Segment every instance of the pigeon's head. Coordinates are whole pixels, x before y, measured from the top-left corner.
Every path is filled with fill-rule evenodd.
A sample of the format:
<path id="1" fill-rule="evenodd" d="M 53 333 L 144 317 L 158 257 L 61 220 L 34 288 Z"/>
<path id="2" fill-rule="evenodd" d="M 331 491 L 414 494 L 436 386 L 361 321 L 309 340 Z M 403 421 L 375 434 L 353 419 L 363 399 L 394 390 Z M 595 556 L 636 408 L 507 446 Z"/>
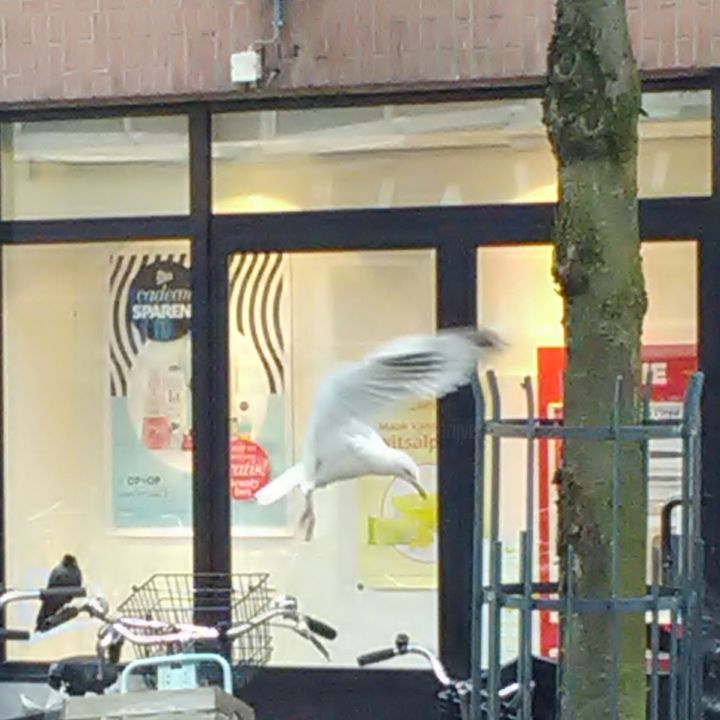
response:
<path id="1" fill-rule="evenodd" d="M 62 559 L 62 565 L 66 567 L 79 567 L 76 559 L 73 555 L 65 554 Z"/>

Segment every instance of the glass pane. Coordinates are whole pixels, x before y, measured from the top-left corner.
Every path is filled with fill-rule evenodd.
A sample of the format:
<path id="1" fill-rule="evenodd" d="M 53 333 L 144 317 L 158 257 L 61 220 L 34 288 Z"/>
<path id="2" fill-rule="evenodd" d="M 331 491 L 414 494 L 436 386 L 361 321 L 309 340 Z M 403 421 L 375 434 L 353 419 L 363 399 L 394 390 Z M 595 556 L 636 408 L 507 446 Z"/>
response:
<path id="1" fill-rule="evenodd" d="M 174 214 L 189 213 L 189 141 L 187 116 L 165 116 L 161 117 L 126 117 L 86 120 L 13 123 L 2 127 L 2 216 L 6 219 L 42 219 Z"/>
<path id="2" fill-rule="evenodd" d="M 551 202 L 556 200 L 556 164 L 542 124 L 541 100 L 534 98 L 478 102 L 222 114 L 214 117 L 213 135 L 214 211 L 221 213 L 268 212 L 332 208 Z M 644 197 L 711 194 L 710 95 L 705 91 L 646 94 L 643 101 L 648 116 L 641 118 L 639 177 L 640 194 Z"/>
<path id="3" fill-rule="evenodd" d="M 494 328 L 510 342 L 509 348 L 494 363 L 501 389 L 504 415 L 508 417 L 524 417 L 526 413 L 525 399 L 520 384 L 525 376 L 531 376 L 540 415 L 554 417 L 562 408 L 562 373 L 564 365 L 562 317 L 562 301 L 554 286 L 551 275 L 552 250 L 550 245 L 530 247 L 489 247 L 478 250 L 478 313 L 480 322 Z M 654 377 L 652 411 L 655 415 L 678 412 L 687 379 L 687 371 L 695 368 L 697 360 L 697 261 L 695 241 L 659 241 L 643 243 L 642 253 L 649 304 L 643 331 L 643 357 L 646 365 L 653 363 Z M 516 582 L 519 575 L 519 533 L 525 526 L 525 479 L 526 453 L 524 442 L 505 441 L 501 469 L 502 475 L 501 538 L 505 545 L 504 571 L 507 580 Z M 556 447 L 548 443 L 539 446 L 536 464 L 536 580 L 556 579 L 555 548 L 556 490 L 551 480 L 556 464 Z M 663 459 L 663 452 L 680 448 L 663 446 L 661 441 L 651 443 L 650 513 L 648 524 L 651 543 L 658 541 L 660 511 L 664 502 L 679 490 L 679 463 Z M 554 653 L 557 627 L 546 614 L 535 639 L 544 655 Z M 503 647 L 509 659 L 516 651 L 516 625 L 510 622 Z"/>
<path id="4" fill-rule="evenodd" d="M 274 589 L 297 596 L 303 609 L 338 628 L 341 640 L 331 645 L 333 664 L 356 667 L 356 656 L 369 648 L 386 646 L 398 632 L 409 632 L 418 641 L 437 647 L 436 480 L 436 402 L 404 403 L 381 418 L 377 430 L 389 445 L 405 450 L 419 465 L 421 481 L 430 495 L 424 503 L 409 485 L 389 477 L 366 476 L 357 480 L 334 483 L 314 493 L 316 523 L 313 538 L 307 543 L 298 528 L 305 501 L 298 490 L 268 506 L 250 501 L 257 489 L 301 459 L 309 415 L 320 380 L 340 362 L 358 360 L 382 343 L 401 334 L 434 331 L 436 312 L 434 251 L 407 251 L 235 254 L 230 261 L 230 344 L 231 490 L 234 522 L 233 567 L 242 572 L 268 572 Z M 325 661 L 306 641 L 278 630 L 273 637 L 275 664 L 325 665 Z"/>
<path id="5" fill-rule="evenodd" d="M 190 375 L 189 292 L 190 243 L 186 240 L 4 247 L 3 258 L 5 484 L 6 562 L 7 582 L 11 588 L 41 588 L 66 552 L 76 557 L 90 593 L 103 595 L 113 609 L 130 594 L 132 585 L 139 585 L 156 572 L 190 572 L 192 568 L 191 446 L 189 440 L 191 410 Z M 97 622 L 71 622 L 54 632 L 36 635 L 30 643 L 10 643 L 7 650 L 12 659 L 52 659 L 93 652 Z M 38 604 L 24 603 L 9 607 L 8 627 L 34 629 Z M 134 651 L 129 646 L 122 657 L 131 660 Z"/>

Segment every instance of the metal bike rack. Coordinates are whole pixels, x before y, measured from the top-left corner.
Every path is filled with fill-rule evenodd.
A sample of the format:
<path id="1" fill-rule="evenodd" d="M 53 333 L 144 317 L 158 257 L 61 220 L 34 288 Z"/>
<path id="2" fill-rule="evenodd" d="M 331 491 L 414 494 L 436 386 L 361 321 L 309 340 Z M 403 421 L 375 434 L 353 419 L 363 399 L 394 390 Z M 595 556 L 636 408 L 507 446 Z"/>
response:
<path id="1" fill-rule="evenodd" d="M 684 397 L 682 418 L 678 421 L 650 420 L 650 379 L 645 383 L 642 422 L 636 425 L 620 424 L 621 377 L 616 382 L 613 415 L 606 426 L 568 427 L 560 420 L 536 417 L 532 380 L 526 376 L 522 385 L 526 400 L 526 418 L 503 419 L 499 386 L 494 372 L 486 373 L 489 400 L 488 404 L 478 376 L 472 381 L 476 407 L 475 459 L 476 473 L 474 513 L 472 627 L 472 720 L 502 720 L 498 695 L 502 668 L 500 653 L 503 630 L 503 609 L 517 610 L 520 617 L 516 676 L 523 696 L 517 712 L 518 720 L 532 720 L 533 628 L 538 611 L 556 611 L 561 619 L 571 614 L 608 612 L 616 622 L 621 612 L 650 613 L 651 667 L 648 676 L 648 720 L 701 718 L 702 658 L 699 648 L 703 578 L 703 550 L 700 529 L 701 480 L 700 475 L 700 403 L 704 378 L 702 372 L 692 374 Z M 641 442 L 645 452 L 644 479 L 648 482 L 649 441 L 661 439 L 677 439 L 682 445 L 681 497 L 678 504 L 682 514 L 679 567 L 662 574 L 659 551 L 654 552 L 652 580 L 647 585 L 644 597 L 581 598 L 574 595 L 571 583 L 562 595 L 557 584 L 535 582 L 535 457 L 539 440 L 564 440 L 618 443 L 630 441 Z M 525 442 L 527 454 L 525 528 L 520 534 L 520 571 L 517 583 L 502 582 L 502 541 L 500 537 L 500 510 L 503 503 L 500 462 L 502 441 Z M 669 691 L 661 704 L 659 656 L 660 631 L 659 612 L 668 611 L 671 618 L 668 681 Z M 607 682 L 611 716 L 617 719 L 619 633 L 612 633 L 614 671 Z M 612 479 L 613 537 L 619 532 L 620 470 L 616 451 Z M 611 558 L 613 587 L 617 587 L 620 559 L 615 541 Z M 489 583 L 484 582 L 484 543 L 489 542 Z M 486 502 L 489 496 L 489 539 L 484 538 Z M 485 476 L 486 450 L 489 454 L 490 476 L 488 489 Z M 483 640 L 487 640 L 487 667 L 482 667 Z M 572 564 L 573 547 L 567 547 L 566 566 Z M 559 717 L 559 699 L 555 699 L 555 717 Z M 488 619 L 484 628 L 483 615 L 486 610 Z M 572 666 L 563 670 L 572 674 Z M 675 632 L 682 625 L 682 634 Z"/>

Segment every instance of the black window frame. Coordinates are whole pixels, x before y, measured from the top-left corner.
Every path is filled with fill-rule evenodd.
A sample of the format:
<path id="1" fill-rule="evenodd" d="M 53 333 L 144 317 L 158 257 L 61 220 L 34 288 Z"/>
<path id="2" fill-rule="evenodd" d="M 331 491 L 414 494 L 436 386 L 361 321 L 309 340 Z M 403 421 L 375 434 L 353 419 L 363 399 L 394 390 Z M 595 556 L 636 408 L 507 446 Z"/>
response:
<path id="1" fill-rule="evenodd" d="M 459 89 L 283 96 L 256 98 L 197 98 L 166 103 L 66 104 L 0 107 L 0 124 L 16 121 L 181 114 L 189 118 L 190 148 L 190 211 L 188 215 L 54 220 L 0 220 L 0 246 L 182 238 L 191 239 L 193 304 L 193 420 L 195 447 L 193 469 L 193 565 L 196 572 L 229 572 L 231 568 L 230 498 L 227 489 L 228 463 L 227 395 L 228 391 L 227 314 L 227 258 L 232 252 L 254 250 L 301 251 L 359 249 L 428 248 L 436 250 L 437 324 L 442 327 L 476 322 L 476 250 L 482 246 L 549 243 L 555 206 L 551 203 L 376 209 L 344 209 L 244 215 L 215 215 L 212 211 L 212 122 L 213 114 L 264 109 L 299 109 L 367 105 L 472 101 L 542 96 L 542 82 L 498 84 Z M 720 439 L 720 337 L 714 316 L 720 317 L 720 221 L 720 69 L 686 75 L 643 77 L 643 92 L 710 90 L 712 94 L 712 194 L 707 197 L 644 199 L 639 202 L 641 237 L 645 240 L 697 240 L 698 257 L 699 362 L 707 377 L 703 408 L 703 507 L 708 603 L 720 598 L 720 533 L 708 532 L 713 517 L 720 513 Z M 439 475 L 451 477 L 453 482 L 440 484 L 439 581 L 439 642 L 442 656 L 453 674 L 469 672 L 473 433 L 448 432 L 450 427 L 472 426 L 474 411 L 469 389 L 442 400 L 439 405 Z M 5 417 L 0 404 L 0 583 L 4 587 L 6 553 L 4 485 Z M 19 662 L 5 663 L 4 643 L 0 643 L 0 680 L 37 679 L 44 670 L 43 664 Z M 2 399 L 2 333 L 0 333 L 0 403 Z M 2 315 L 2 258 L 0 254 L 0 319 Z"/>

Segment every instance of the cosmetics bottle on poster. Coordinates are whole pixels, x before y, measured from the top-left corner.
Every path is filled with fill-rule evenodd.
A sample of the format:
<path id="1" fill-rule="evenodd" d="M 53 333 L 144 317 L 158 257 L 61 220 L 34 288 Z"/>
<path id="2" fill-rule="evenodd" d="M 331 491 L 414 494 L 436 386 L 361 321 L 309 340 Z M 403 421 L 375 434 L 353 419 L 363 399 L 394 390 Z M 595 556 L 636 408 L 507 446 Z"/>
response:
<path id="1" fill-rule="evenodd" d="M 158 368 L 154 367 L 149 370 L 145 398 L 145 408 L 143 420 L 142 437 L 144 445 L 151 450 L 160 450 L 168 447 L 171 434 L 170 423 L 164 411 L 163 384 L 162 374 Z"/>
<path id="2" fill-rule="evenodd" d="M 180 365 L 171 365 L 166 371 L 165 382 L 166 414 L 170 425 L 171 437 L 171 447 L 175 449 L 182 449 L 183 439 L 186 429 L 187 407 L 186 379 Z"/>
<path id="3" fill-rule="evenodd" d="M 242 401 L 239 405 L 240 414 L 237 419 L 237 436 L 248 441 L 253 441 L 253 427 L 249 412 L 249 405 L 246 401 Z"/>

